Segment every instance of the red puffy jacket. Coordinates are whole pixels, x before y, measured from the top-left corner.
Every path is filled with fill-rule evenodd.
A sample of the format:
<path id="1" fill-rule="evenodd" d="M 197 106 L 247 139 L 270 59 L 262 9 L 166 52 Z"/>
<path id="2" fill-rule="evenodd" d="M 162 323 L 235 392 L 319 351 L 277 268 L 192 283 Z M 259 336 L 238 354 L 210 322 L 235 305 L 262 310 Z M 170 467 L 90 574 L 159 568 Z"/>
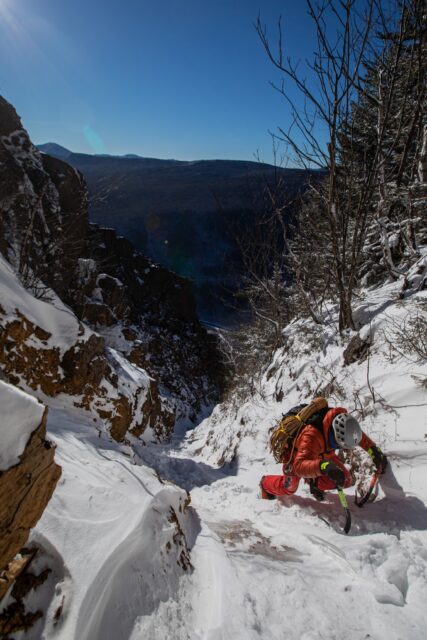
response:
<path id="1" fill-rule="evenodd" d="M 295 442 L 295 450 L 293 462 L 293 473 L 298 476 L 305 478 L 314 478 L 321 475 L 320 468 L 320 463 L 324 460 L 331 458 L 334 452 L 329 443 L 329 431 L 332 427 L 333 418 L 340 413 L 347 413 L 346 409 L 338 407 L 328 410 L 323 419 L 323 434 L 317 427 L 308 424 L 301 432 Z M 364 432 L 361 441 L 359 445 L 366 451 L 375 444 Z"/>

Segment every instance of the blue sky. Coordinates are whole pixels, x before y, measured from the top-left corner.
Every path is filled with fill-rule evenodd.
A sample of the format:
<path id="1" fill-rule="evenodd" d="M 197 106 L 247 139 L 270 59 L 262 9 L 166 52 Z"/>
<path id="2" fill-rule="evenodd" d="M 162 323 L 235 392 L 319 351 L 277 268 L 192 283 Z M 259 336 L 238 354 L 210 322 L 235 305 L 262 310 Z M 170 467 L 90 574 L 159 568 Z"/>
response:
<path id="1" fill-rule="evenodd" d="M 277 74 L 266 58 L 253 24 L 259 12 L 273 33 L 280 13 L 285 19 L 286 49 L 295 59 L 311 55 L 312 35 L 303 1 L 286 0 L 0 0 L 0 93 L 15 106 L 35 143 L 55 141 L 75 151 L 119 154 L 134 153 L 153 157 L 187 159 L 216 158 L 254 159 L 257 150 L 265 161 L 271 160 L 271 142 L 268 131 L 288 124 L 289 112 L 283 100 L 269 85 L 269 80 L 277 80 Z"/>

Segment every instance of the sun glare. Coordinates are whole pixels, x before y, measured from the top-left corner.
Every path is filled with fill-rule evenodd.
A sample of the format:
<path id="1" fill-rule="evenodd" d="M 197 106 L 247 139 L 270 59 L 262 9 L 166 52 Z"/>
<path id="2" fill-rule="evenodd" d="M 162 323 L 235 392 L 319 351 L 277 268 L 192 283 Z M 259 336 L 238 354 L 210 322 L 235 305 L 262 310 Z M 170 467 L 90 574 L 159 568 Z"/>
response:
<path id="1" fill-rule="evenodd" d="M 43 64 L 46 68 L 54 63 L 54 58 L 46 54 L 46 50 L 54 37 L 55 33 L 51 23 L 45 18 L 30 11 L 28 5 L 18 0 L 0 0 L 0 54 L 5 55 L 6 53 L 12 64 L 18 67 L 24 57 L 28 64 Z"/>
<path id="2" fill-rule="evenodd" d="M 0 31 L 2 32 L 2 36 L 8 38 L 8 39 L 17 43 L 17 38 L 22 39 L 25 35 L 25 30 L 23 26 L 23 21 L 19 14 L 17 3 L 12 0 L 0 0 Z"/>
<path id="3" fill-rule="evenodd" d="M 0 0 L 0 15 L 2 19 L 8 19 L 11 17 L 13 4 L 11 0 Z"/>

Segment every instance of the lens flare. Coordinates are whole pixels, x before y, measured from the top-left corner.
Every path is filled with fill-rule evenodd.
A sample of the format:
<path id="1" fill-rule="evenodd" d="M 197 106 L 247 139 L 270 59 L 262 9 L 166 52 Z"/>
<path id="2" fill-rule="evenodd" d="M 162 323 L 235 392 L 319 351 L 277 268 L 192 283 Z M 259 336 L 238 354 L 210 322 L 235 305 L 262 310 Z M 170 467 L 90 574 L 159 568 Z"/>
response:
<path id="1" fill-rule="evenodd" d="M 96 154 L 102 154 L 106 153 L 106 149 L 102 139 L 99 135 L 90 125 L 86 125 L 83 129 L 84 135 L 88 143 L 92 149 Z"/>

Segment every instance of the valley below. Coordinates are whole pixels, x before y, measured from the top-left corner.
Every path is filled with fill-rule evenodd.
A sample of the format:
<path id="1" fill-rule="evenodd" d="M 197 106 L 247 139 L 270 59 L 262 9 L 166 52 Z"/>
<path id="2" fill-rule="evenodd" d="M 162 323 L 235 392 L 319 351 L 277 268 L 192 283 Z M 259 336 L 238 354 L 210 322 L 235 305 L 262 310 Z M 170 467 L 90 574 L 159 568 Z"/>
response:
<path id="1" fill-rule="evenodd" d="M 64 160 L 83 174 L 89 189 L 89 214 L 91 222 L 115 229 L 117 233 L 132 241 L 138 250 L 152 260 L 191 281 L 197 302 L 198 316 L 203 321 L 219 325 L 234 326 L 249 319 L 243 304 L 235 301 L 235 294 L 242 285 L 245 269 L 240 243 L 245 244 L 254 233 L 263 233 L 262 223 L 270 216 L 271 204 L 266 197 L 267 188 L 281 192 L 281 197 L 291 202 L 301 194 L 312 174 L 298 169 L 285 169 L 258 162 L 222 160 L 177 161 L 125 156 L 99 156 L 74 153 L 54 143 L 39 144 L 40 151 Z"/>

